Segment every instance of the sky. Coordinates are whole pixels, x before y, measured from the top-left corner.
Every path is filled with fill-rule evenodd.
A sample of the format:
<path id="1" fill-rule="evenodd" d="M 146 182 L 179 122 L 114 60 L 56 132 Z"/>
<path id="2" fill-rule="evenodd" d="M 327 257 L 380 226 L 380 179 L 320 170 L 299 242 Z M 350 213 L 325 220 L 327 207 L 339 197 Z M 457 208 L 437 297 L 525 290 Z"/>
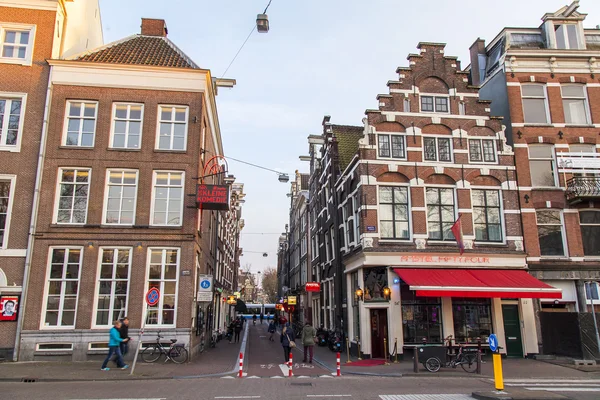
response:
<path id="1" fill-rule="evenodd" d="M 489 42 L 505 27 L 539 27 L 543 14 L 556 11 L 568 2 L 564 0 L 449 1 L 445 0 L 412 1 L 400 0 L 273 0 L 268 10 L 270 29 L 268 33 L 254 32 L 225 76 L 237 80 L 234 89 L 220 89 L 217 99 L 218 111 L 225 155 L 288 173 L 292 179 L 296 170 L 308 172 L 308 163 L 297 158 L 308 153 L 307 135 L 322 133 L 322 118 L 329 114 L 334 124 L 360 125 L 366 109 L 377 108 L 376 94 L 388 94 L 386 81 L 399 79 L 395 71 L 398 66 L 408 66 L 407 54 L 418 53 L 416 46 L 421 41 L 447 43 L 445 55 L 460 57 L 463 69 L 469 64 L 468 48 L 479 37 Z M 166 19 L 170 39 L 202 68 L 210 69 L 214 77 L 221 77 L 255 24 L 256 15 L 264 10 L 269 0 L 100 0 L 105 44 L 139 32 L 142 17 Z M 242 211 L 245 224 L 241 238 L 241 246 L 244 250 L 240 265 L 250 264 L 253 273 L 276 266 L 278 238 L 289 218 L 290 184 L 279 183 L 276 174 L 229 160 L 229 171 L 245 184 L 246 200 Z M 600 0 L 581 0 L 579 12 L 589 14 L 583 26 L 590 29 L 600 24 Z"/>

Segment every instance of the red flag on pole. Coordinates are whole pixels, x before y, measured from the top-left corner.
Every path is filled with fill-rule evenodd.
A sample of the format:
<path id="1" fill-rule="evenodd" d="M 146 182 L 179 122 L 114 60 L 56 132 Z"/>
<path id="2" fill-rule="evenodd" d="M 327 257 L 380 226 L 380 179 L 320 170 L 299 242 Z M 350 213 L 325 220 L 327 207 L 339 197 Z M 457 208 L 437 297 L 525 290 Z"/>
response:
<path id="1" fill-rule="evenodd" d="M 462 215 L 460 213 L 458 218 L 451 228 L 451 230 L 456 240 L 459 250 L 461 256 L 464 252 L 464 248 L 465 250 L 462 229 L 461 218 Z"/>

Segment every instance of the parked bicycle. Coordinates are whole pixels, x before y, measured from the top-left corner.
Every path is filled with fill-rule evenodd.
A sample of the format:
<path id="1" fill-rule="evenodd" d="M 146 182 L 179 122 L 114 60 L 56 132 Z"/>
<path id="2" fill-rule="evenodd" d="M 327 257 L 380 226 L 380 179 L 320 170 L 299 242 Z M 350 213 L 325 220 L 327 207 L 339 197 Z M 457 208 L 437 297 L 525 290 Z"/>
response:
<path id="1" fill-rule="evenodd" d="M 177 344 L 177 339 L 170 339 L 171 344 L 168 348 L 162 345 L 161 340 L 165 337 L 160 335 L 160 330 L 157 334 L 156 343 L 147 346 L 141 353 L 141 357 L 144 362 L 151 363 L 156 362 L 164 353 L 166 362 L 171 359 L 174 363 L 181 364 L 188 360 L 188 352 L 185 348 L 184 344 Z"/>
<path id="2" fill-rule="evenodd" d="M 478 349 L 469 350 L 463 344 L 458 344 L 458 353 L 454 354 L 449 351 L 452 346 L 426 346 L 419 349 L 419 356 L 426 361 L 423 362 L 424 367 L 430 372 L 438 372 L 441 367 L 447 367 L 456 368 L 460 365 L 465 372 L 472 373 L 476 372 L 478 368 L 478 359 L 477 355 Z M 452 341 L 452 336 L 450 336 L 445 339 L 445 343 Z"/>

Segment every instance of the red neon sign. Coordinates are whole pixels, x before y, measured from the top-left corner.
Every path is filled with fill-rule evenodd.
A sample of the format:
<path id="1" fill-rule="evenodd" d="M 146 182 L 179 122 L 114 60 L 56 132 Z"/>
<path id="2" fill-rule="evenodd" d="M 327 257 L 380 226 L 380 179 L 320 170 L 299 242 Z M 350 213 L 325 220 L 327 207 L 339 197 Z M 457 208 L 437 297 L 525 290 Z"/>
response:
<path id="1" fill-rule="evenodd" d="M 319 282 L 307 282 L 305 286 L 305 290 L 308 292 L 320 292 L 321 287 Z"/>

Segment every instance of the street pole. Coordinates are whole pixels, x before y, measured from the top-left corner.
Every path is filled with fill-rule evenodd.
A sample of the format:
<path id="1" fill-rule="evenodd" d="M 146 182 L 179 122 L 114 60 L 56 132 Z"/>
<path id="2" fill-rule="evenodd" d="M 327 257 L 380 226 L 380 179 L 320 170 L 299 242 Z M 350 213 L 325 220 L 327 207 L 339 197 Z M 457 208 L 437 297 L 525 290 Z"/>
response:
<path id="1" fill-rule="evenodd" d="M 141 338 L 142 339 L 148 314 L 148 310 L 147 308 L 145 317 L 142 323 L 142 326 L 139 332 L 139 336 L 135 354 L 132 366 L 130 373 L 130 375 L 133 375 L 137 361 L 139 353 L 139 349 L 140 349 L 142 342 Z"/>
<path id="2" fill-rule="evenodd" d="M 598 326 L 595 313 L 594 301 L 593 296 L 589 296 L 591 297 L 592 308 L 592 312 L 594 323 L 596 338 L 598 348 L 598 352 L 597 356 L 600 357 L 600 336 L 598 328 Z M 586 288 L 585 287 L 586 291 L 587 292 L 591 293 L 590 283 L 596 283 L 594 282 L 585 282 Z"/>

